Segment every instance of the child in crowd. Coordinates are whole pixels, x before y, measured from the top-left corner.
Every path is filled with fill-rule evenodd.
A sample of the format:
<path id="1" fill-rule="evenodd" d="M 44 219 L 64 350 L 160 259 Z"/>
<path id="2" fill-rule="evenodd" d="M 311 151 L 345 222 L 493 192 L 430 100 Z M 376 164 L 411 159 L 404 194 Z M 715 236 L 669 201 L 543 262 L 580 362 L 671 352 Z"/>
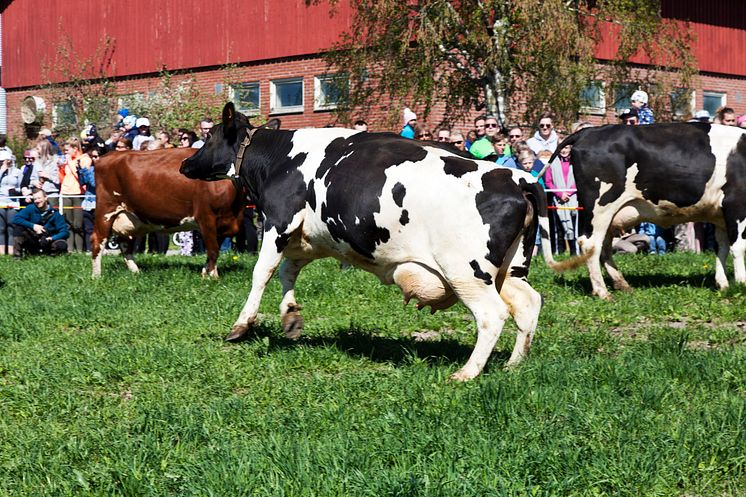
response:
<path id="1" fill-rule="evenodd" d="M 557 243 L 558 251 L 561 252 L 562 240 L 566 241 L 571 254 L 577 254 L 576 240 L 577 236 L 577 211 L 578 203 L 576 193 L 576 185 L 572 165 L 570 161 L 571 146 L 567 145 L 560 150 L 557 158 L 550 164 L 545 174 L 546 188 L 553 191 L 553 203 L 556 208 L 557 222 Z"/>

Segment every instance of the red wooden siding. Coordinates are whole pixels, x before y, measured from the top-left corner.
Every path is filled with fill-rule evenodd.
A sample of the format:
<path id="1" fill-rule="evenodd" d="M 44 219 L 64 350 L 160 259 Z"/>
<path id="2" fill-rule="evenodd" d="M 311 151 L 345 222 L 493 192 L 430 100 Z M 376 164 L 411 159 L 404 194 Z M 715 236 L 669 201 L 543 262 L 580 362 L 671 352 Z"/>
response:
<path id="1" fill-rule="evenodd" d="M 164 67 L 170 70 L 216 66 L 229 63 L 255 61 L 317 53 L 333 44 L 349 25 L 349 9 L 345 4 L 339 6 L 337 15 L 330 19 L 328 3 L 306 8 L 305 0 L 255 0 L 247 1 L 161 0 L 156 3 L 145 0 L 130 0 L 126 2 L 101 2 L 86 0 L 66 0 L 62 2 L 49 2 L 42 7 L 30 0 L 11 1 L 3 13 L 3 86 L 8 89 L 43 84 L 41 67 L 44 61 L 52 62 L 63 31 L 71 38 L 74 50 L 82 59 L 92 55 L 105 35 L 115 40 L 112 76 L 125 76 L 157 72 Z"/>

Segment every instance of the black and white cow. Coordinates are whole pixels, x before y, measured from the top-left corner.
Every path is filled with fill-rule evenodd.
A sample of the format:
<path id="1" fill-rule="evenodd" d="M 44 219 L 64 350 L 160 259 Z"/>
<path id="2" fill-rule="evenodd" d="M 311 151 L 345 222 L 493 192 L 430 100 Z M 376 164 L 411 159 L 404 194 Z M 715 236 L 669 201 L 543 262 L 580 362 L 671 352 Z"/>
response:
<path id="1" fill-rule="evenodd" d="M 611 125 L 581 130 L 565 139 L 556 149 L 572 144 L 571 155 L 579 202 L 586 208 L 578 242 L 587 261 L 594 295 L 606 299 L 611 298 L 600 271 L 602 261 L 616 289 L 627 290 L 631 288 L 612 260 L 610 238 L 617 231 L 647 221 L 666 226 L 692 221 L 705 221 L 715 224 L 718 247 L 715 278 L 717 286 L 722 289 L 728 287 L 725 265 L 729 249 L 733 256 L 736 283 L 745 283 L 744 254 L 746 247 L 746 131 L 741 128 L 700 123 L 671 123 L 643 126 Z M 556 265 L 555 269 L 563 270 L 580 265 L 582 259 L 576 258 Z"/>
<path id="2" fill-rule="evenodd" d="M 330 256 L 372 272 L 384 283 L 399 285 L 406 301 L 417 299 L 419 308 L 444 309 L 460 300 L 473 312 L 478 328 L 477 344 L 466 365 L 453 378 L 463 381 L 477 376 L 486 364 L 508 316 L 513 315 L 519 330 L 508 367 L 519 363 L 528 352 L 537 324 L 542 298 L 526 281 L 538 223 L 547 239 L 546 200 L 534 177 L 519 171 L 500 167 L 493 163 L 465 159 L 433 143 L 418 142 L 387 133 L 369 133 L 337 128 L 290 130 L 273 129 L 278 122 L 256 128 L 229 103 L 223 110 L 222 123 L 214 127 L 210 138 L 199 152 L 182 163 L 181 172 L 191 178 L 218 179 L 234 173 L 234 167 L 264 217 L 264 238 L 254 271 L 250 294 L 227 340 L 240 339 L 255 321 L 264 288 L 283 257 L 287 258 L 280 269 L 283 296 L 280 308 L 285 333 L 292 339 L 299 335 L 302 322 L 293 289 L 299 271 L 312 260 Z"/>

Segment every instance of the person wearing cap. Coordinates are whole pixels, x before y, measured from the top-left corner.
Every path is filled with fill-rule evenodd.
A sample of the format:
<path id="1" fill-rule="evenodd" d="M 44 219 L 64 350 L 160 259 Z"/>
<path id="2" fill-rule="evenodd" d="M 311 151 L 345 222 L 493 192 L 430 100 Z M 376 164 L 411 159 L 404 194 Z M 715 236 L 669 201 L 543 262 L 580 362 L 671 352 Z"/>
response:
<path id="1" fill-rule="evenodd" d="M 622 124 L 630 126 L 635 126 L 639 124 L 639 119 L 637 110 L 634 108 L 627 108 L 620 113 L 619 118 Z"/>
<path id="2" fill-rule="evenodd" d="M 415 113 L 408 108 L 403 109 L 403 122 L 404 124 L 402 129 L 400 132 L 400 136 L 411 139 L 415 139 L 415 129 L 417 118 Z"/>
<path id="3" fill-rule="evenodd" d="M 124 132 L 123 137 L 131 142 L 133 141 L 135 137 L 140 133 L 136 125 L 137 121 L 137 116 L 130 114 L 123 119 L 123 128 Z"/>
<path id="4" fill-rule="evenodd" d="M 138 135 L 132 140 L 133 150 L 138 151 L 142 149 L 142 145 L 147 142 L 152 141 L 155 139 L 150 132 L 150 122 L 148 118 L 144 117 L 141 117 L 136 120 L 135 126 L 138 131 Z"/>
<path id="5" fill-rule="evenodd" d="M 99 155 L 103 155 L 109 150 L 107 146 L 105 141 L 99 135 L 95 124 L 90 124 L 84 128 L 85 137 L 82 139 L 90 146 L 91 150 L 95 150 L 98 151 Z"/>
<path id="6" fill-rule="evenodd" d="M 638 116 L 638 121 L 640 125 L 644 125 L 653 124 L 655 121 L 653 111 L 648 105 L 648 95 L 645 91 L 637 90 L 632 95 L 630 98 L 632 107 L 636 109 Z"/>
<path id="7" fill-rule="evenodd" d="M 7 244 L 7 253 L 12 253 L 12 245 L 10 245 L 11 235 L 11 224 L 19 206 L 19 199 L 22 177 L 20 169 L 14 167 L 11 160 L 12 154 L 6 150 L 0 150 L 0 254 L 5 254 Z"/>
<path id="8" fill-rule="evenodd" d="M 711 117 L 710 113 L 706 109 L 702 109 L 702 110 L 697 111 L 694 116 L 693 121 L 708 123 L 710 122 Z"/>
<path id="9" fill-rule="evenodd" d="M 38 133 L 38 139 L 44 139 L 49 142 L 52 148 L 52 154 L 60 156 L 64 154 L 60 146 L 53 137 L 51 130 L 47 128 L 42 128 Z"/>

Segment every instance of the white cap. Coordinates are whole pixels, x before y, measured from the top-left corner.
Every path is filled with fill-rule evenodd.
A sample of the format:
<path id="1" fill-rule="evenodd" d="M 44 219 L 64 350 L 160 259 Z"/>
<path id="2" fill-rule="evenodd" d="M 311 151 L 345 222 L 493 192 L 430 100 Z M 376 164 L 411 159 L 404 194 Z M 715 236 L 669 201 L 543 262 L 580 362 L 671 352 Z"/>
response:
<path id="1" fill-rule="evenodd" d="M 710 120 L 711 116 L 708 110 L 703 109 L 698 111 L 694 114 L 694 118 L 700 120 L 705 119 Z"/>
<path id="2" fill-rule="evenodd" d="M 408 122 L 412 120 L 417 119 L 416 114 L 408 108 L 403 109 L 403 121 L 405 126 Z"/>
<path id="3" fill-rule="evenodd" d="M 149 127 L 150 123 L 149 119 L 145 117 L 141 117 L 136 120 L 135 127 L 140 128 L 138 127 L 145 126 Z"/>
<path id="4" fill-rule="evenodd" d="M 52 135 L 51 130 L 50 130 L 47 128 L 43 128 L 39 130 L 39 135 L 41 135 L 47 137 L 51 137 Z"/>
<path id="5" fill-rule="evenodd" d="M 636 90 L 631 96 L 630 100 L 633 101 L 637 101 L 647 105 L 648 102 L 648 94 L 644 91 L 640 90 Z"/>
<path id="6" fill-rule="evenodd" d="M 123 124 L 130 127 L 134 126 L 137 121 L 137 117 L 133 115 L 129 115 L 123 119 Z"/>
<path id="7" fill-rule="evenodd" d="M 12 160 L 12 155 L 8 150 L 0 149 L 0 162 L 7 160 Z"/>

